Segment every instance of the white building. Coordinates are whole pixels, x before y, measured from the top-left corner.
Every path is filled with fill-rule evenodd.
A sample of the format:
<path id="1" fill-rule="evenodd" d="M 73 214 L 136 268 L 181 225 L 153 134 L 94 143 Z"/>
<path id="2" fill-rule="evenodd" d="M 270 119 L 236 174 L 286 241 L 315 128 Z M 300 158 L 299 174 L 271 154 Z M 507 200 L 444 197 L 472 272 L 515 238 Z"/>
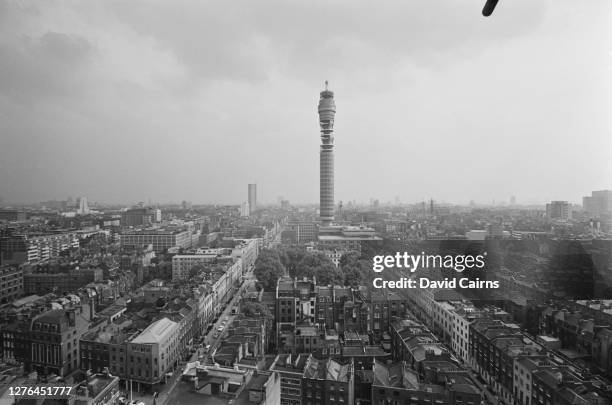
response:
<path id="1" fill-rule="evenodd" d="M 153 212 L 153 216 L 154 222 L 161 222 L 162 220 L 162 213 L 160 209 L 153 209 L 152 212 Z"/>
<path id="2" fill-rule="evenodd" d="M 215 300 L 215 296 L 212 290 L 205 286 L 199 286 L 194 289 L 194 297 L 197 302 L 197 317 L 199 324 L 199 331 L 205 330 L 206 325 L 211 321 L 214 316 L 215 312 L 214 304 Z"/>
<path id="3" fill-rule="evenodd" d="M 87 197 L 80 197 L 78 203 L 77 214 L 81 215 L 85 215 L 90 213 L 90 210 L 88 206 Z"/>
<path id="4" fill-rule="evenodd" d="M 321 252 L 332 261 L 336 267 L 339 267 L 340 260 L 343 255 L 351 251 L 347 250 L 325 250 Z"/>
<path id="5" fill-rule="evenodd" d="M 462 359 L 465 363 L 469 363 L 470 358 L 469 349 L 469 327 L 473 320 L 482 315 L 481 312 L 469 301 L 463 301 L 465 302 L 454 303 L 454 307 L 452 314 L 453 329 L 451 347 L 454 353 Z"/>
<path id="6" fill-rule="evenodd" d="M 193 267 L 197 265 L 202 265 L 210 263 L 214 263 L 219 256 L 215 254 L 196 254 L 194 255 L 174 255 L 172 258 L 172 281 L 187 280 L 190 276 L 190 272 Z"/>
<path id="7" fill-rule="evenodd" d="M 62 252 L 71 248 L 79 248 L 79 243 L 78 234 L 73 232 L 68 233 L 39 235 L 15 235 L 0 241 L 0 245 L 4 259 L 8 262 L 14 260 L 18 262 L 23 261 L 31 262 L 45 260 L 56 257 Z"/>
<path id="8" fill-rule="evenodd" d="M 260 241 L 257 239 L 234 239 L 238 243 L 232 250 L 231 256 L 242 259 L 243 273 L 247 271 L 252 266 L 253 266 L 258 256 L 260 247 Z"/>
<path id="9" fill-rule="evenodd" d="M 481 240 L 485 240 L 488 235 L 488 231 L 486 230 L 470 230 L 465 235 L 468 240 L 473 240 L 477 241 Z"/>
<path id="10" fill-rule="evenodd" d="M 160 382 L 168 371 L 174 367 L 181 354 L 180 339 L 180 331 L 179 324 L 167 318 L 163 318 L 150 325 L 130 342 L 127 345 L 127 354 L 126 359 L 127 373 L 127 378 L 134 382 L 148 384 L 154 384 Z"/>
<path id="11" fill-rule="evenodd" d="M 246 217 L 250 216 L 250 207 L 248 202 L 244 202 L 241 204 L 240 215 L 242 217 Z"/>
<path id="12" fill-rule="evenodd" d="M 186 226 L 174 227 L 170 227 L 164 228 L 153 228 L 134 230 L 126 230 L 122 231 L 120 239 L 122 248 L 131 247 L 138 247 L 151 244 L 156 252 L 162 252 L 172 247 L 187 248 L 191 247 L 199 241 L 200 233 Z"/>

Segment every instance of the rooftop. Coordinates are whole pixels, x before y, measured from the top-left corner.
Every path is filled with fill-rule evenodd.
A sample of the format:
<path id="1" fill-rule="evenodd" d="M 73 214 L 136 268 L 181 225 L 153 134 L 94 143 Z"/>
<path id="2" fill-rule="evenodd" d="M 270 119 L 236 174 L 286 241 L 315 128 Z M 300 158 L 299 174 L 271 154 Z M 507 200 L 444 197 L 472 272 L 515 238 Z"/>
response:
<path id="1" fill-rule="evenodd" d="M 387 365 L 376 361 L 375 360 L 373 370 L 374 376 L 373 385 L 385 387 L 403 388 L 415 390 L 419 388 L 419 381 L 417 373 L 409 368 L 405 362 L 396 363 Z"/>
<path id="2" fill-rule="evenodd" d="M 167 318 L 163 318 L 148 326 L 145 330 L 134 339 L 130 342 L 133 343 L 143 344 L 150 343 L 160 343 L 169 336 L 178 325 L 176 322 L 174 322 Z"/>
<path id="3" fill-rule="evenodd" d="M 331 359 L 319 360 L 310 355 L 304 371 L 304 377 L 306 378 L 326 380 L 342 382 L 348 382 L 349 365 L 342 365 Z"/>

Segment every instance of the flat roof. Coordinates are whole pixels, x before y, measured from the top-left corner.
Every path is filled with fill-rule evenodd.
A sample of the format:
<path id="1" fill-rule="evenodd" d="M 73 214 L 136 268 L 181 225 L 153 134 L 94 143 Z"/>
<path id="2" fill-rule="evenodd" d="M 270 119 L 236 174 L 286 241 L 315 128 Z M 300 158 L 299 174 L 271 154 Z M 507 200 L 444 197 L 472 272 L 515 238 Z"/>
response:
<path id="1" fill-rule="evenodd" d="M 351 241 L 374 240 L 382 240 L 382 238 L 375 236 L 358 236 L 338 235 L 319 235 L 319 241 Z"/>

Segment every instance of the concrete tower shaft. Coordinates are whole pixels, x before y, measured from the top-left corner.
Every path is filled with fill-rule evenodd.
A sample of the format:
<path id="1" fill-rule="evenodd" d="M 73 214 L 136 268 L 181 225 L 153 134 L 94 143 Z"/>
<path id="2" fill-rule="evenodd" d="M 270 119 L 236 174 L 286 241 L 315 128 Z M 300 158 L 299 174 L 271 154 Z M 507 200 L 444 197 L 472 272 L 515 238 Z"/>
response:
<path id="1" fill-rule="evenodd" d="M 334 218 L 334 178 L 333 129 L 336 110 L 334 99 L 334 93 L 327 88 L 328 84 L 326 80 L 325 85 L 325 90 L 320 93 L 320 98 L 318 106 L 319 122 L 321 130 L 320 165 L 320 218 L 323 226 L 330 225 Z"/>

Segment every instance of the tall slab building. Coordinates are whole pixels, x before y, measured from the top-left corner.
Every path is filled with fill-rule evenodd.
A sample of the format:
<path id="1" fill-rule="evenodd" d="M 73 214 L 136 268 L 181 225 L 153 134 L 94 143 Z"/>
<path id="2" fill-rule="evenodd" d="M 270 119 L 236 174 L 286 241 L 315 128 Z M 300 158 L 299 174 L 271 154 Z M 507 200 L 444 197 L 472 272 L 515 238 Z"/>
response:
<path id="1" fill-rule="evenodd" d="M 331 224 L 334 218 L 334 176 L 333 129 L 336 110 L 334 99 L 334 93 L 328 89 L 328 83 L 326 80 L 325 85 L 325 90 L 320 93 L 320 98 L 318 106 L 319 122 L 321 130 L 320 163 L 320 219 L 323 226 L 327 226 Z"/>
<path id="2" fill-rule="evenodd" d="M 257 204 L 257 184 L 248 184 L 248 200 L 249 208 L 250 212 L 251 212 L 255 211 Z"/>

